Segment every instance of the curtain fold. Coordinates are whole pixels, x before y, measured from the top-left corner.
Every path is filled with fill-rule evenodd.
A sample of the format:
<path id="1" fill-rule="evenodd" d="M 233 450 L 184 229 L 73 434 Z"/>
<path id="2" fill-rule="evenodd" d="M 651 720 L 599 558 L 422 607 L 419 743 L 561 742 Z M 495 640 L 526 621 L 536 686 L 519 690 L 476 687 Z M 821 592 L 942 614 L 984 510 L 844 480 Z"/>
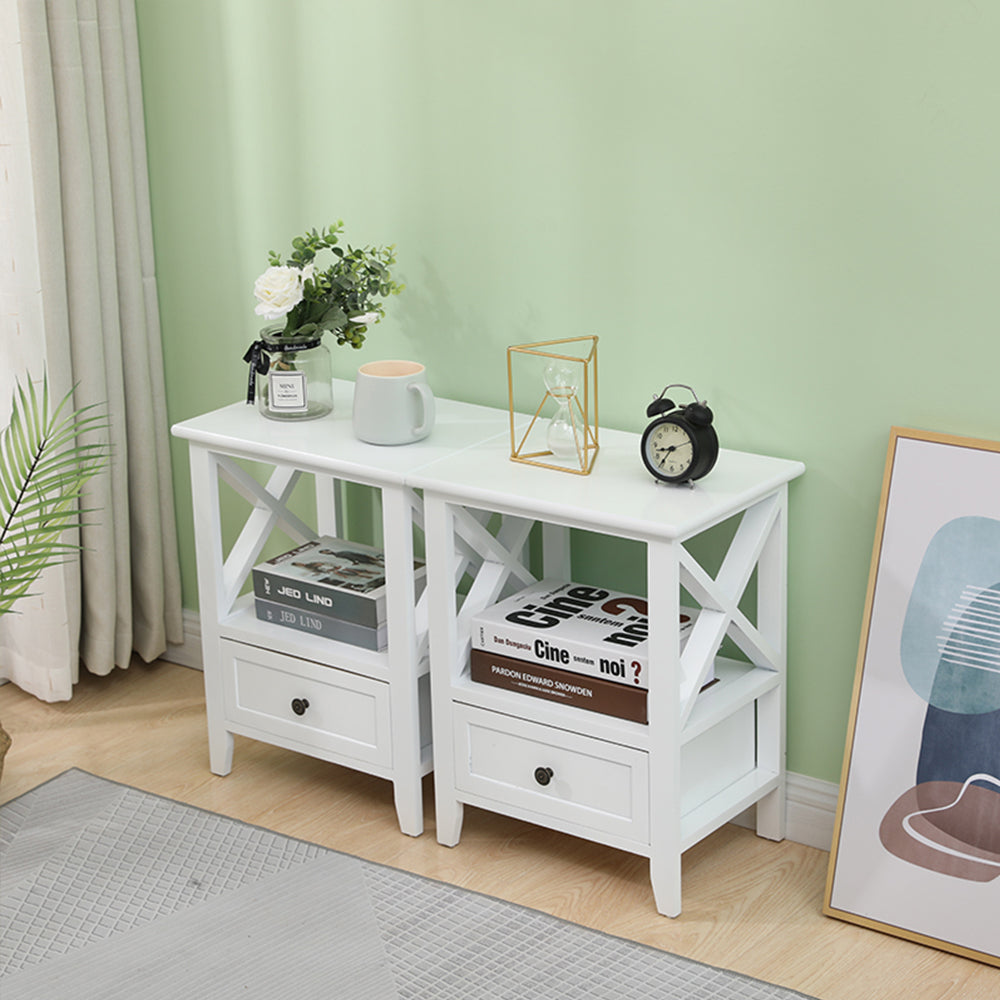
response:
<path id="1" fill-rule="evenodd" d="M 18 0 L 41 300 L 41 329 L 37 331 L 51 379 L 63 392 L 73 385 L 75 406 L 102 405 L 109 416 L 112 459 L 107 472 L 92 480 L 82 505 L 89 510 L 79 534 L 82 550 L 77 563 L 56 569 L 63 581 L 45 580 L 45 597 L 67 589 L 70 611 L 56 622 L 43 601 L 28 602 L 0 621 L 1 674 L 47 701 L 70 698 L 78 657 L 92 673 L 105 674 L 129 664 L 133 650 L 148 662 L 182 639 L 181 601 L 148 185 L 134 0 Z M 42 654 L 32 648 L 31 635 L 70 629 L 69 650 Z"/>

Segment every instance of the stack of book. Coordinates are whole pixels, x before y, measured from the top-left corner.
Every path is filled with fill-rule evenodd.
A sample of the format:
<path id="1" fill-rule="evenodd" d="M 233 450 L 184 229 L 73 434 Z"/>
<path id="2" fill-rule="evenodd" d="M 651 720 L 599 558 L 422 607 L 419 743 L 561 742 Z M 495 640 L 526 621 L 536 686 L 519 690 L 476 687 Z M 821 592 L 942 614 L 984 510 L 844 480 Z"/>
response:
<path id="1" fill-rule="evenodd" d="M 256 617 L 261 620 L 381 652 L 387 646 L 385 569 L 383 552 L 373 547 L 328 536 L 323 536 L 255 566 L 252 573 Z M 423 586 L 425 570 L 423 562 L 414 562 L 414 571 L 418 594 Z"/>
<path id="2" fill-rule="evenodd" d="M 642 598 L 602 588 L 545 579 L 492 606 L 473 618 L 470 674 L 473 681 L 646 724 L 649 664 L 647 601 Z M 693 626 L 694 612 L 682 611 L 680 622 L 681 650 Z"/>

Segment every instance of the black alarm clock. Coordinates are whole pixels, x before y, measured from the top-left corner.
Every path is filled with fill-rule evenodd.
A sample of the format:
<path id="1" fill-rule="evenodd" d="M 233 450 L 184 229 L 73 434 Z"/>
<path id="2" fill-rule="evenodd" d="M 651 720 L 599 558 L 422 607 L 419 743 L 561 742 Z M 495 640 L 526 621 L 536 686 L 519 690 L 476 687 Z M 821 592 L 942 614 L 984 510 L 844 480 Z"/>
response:
<path id="1" fill-rule="evenodd" d="M 646 408 L 646 417 L 654 418 L 642 435 L 640 446 L 641 457 L 648 471 L 658 480 L 673 484 L 690 483 L 705 476 L 714 466 L 718 456 L 719 444 L 715 429 L 712 425 L 713 413 L 704 400 L 700 401 L 692 388 L 682 384 L 670 384 Z M 664 394 L 671 388 L 688 389 L 695 401 L 679 407 Z"/>

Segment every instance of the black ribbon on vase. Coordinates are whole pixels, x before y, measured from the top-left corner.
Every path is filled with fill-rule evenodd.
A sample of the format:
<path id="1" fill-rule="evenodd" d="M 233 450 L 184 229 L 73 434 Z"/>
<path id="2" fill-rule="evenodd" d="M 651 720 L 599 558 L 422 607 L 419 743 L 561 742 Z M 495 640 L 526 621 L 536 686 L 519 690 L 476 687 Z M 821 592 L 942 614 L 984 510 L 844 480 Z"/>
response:
<path id="1" fill-rule="evenodd" d="M 265 351 L 265 342 L 260 339 L 251 344 L 243 357 L 243 361 L 249 364 L 247 395 L 246 404 L 252 404 L 255 399 L 255 377 L 256 373 L 266 374 L 269 367 L 269 357 Z"/>
<path id="2" fill-rule="evenodd" d="M 251 404 L 255 399 L 255 374 L 266 375 L 270 366 L 270 357 L 266 350 L 275 350 L 275 345 L 262 340 L 257 340 L 251 344 L 243 357 L 243 361 L 249 364 L 247 395 L 246 403 Z M 316 347 L 321 343 L 320 337 L 312 340 L 283 344 L 279 348 L 280 353 L 291 353 Z"/>

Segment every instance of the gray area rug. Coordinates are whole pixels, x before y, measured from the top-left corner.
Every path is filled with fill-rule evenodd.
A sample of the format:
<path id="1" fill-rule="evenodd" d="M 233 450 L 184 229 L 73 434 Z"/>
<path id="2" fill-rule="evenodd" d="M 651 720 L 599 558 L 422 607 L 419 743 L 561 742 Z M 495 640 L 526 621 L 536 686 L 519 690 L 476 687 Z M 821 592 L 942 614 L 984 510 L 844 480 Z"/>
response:
<path id="1" fill-rule="evenodd" d="M 313 845 L 109 781 L 74 768 L 0 808 L 0 995 L 6 1000 L 257 998 L 269 1000 L 507 1000 L 575 998 L 657 1000 L 781 1000 L 802 994 L 596 932 L 529 909 Z"/>

